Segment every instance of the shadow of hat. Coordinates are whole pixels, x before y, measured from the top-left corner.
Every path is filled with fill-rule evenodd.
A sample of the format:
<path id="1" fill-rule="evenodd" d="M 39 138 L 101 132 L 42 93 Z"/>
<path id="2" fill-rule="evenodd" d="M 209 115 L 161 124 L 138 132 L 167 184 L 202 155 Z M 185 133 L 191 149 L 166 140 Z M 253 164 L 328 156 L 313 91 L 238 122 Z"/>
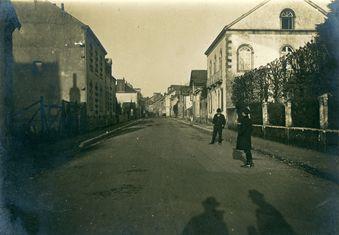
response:
<path id="1" fill-rule="evenodd" d="M 206 208 L 215 208 L 221 204 L 218 202 L 217 201 L 214 197 L 209 197 L 205 199 L 202 203 L 202 205 Z"/>

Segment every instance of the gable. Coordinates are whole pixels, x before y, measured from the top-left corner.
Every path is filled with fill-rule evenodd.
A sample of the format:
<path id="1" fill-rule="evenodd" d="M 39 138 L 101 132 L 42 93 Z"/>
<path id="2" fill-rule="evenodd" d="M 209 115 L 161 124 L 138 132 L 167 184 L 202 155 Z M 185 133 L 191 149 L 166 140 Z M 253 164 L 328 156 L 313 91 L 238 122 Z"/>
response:
<path id="1" fill-rule="evenodd" d="M 284 9 L 288 8 L 293 10 L 295 14 L 295 30 L 315 30 L 316 25 L 324 22 L 325 17 L 323 9 L 317 7 L 316 5 L 309 1 L 301 0 L 286 0 L 282 1 L 278 0 L 273 0 L 265 2 L 258 7 L 234 21 L 230 25 L 226 26 L 227 30 L 234 30 L 238 29 L 242 30 L 251 29 L 274 30 L 281 30 L 280 14 Z"/>

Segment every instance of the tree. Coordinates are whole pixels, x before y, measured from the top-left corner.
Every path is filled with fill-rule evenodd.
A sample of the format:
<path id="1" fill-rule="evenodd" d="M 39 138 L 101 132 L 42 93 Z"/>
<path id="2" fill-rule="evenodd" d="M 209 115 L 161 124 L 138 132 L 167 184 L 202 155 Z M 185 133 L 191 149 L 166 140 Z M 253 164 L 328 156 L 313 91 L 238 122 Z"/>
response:
<path id="1" fill-rule="evenodd" d="M 328 51 L 332 54 L 335 59 L 336 57 L 336 63 L 339 63 L 339 43 L 338 45 L 339 37 L 339 0 L 338 0 L 331 2 L 328 6 L 330 10 L 330 11 L 327 18 L 324 23 L 317 26 L 318 35 L 317 40 L 317 41 L 322 43 L 322 44 L 326 45 Z"/>
<path id="2" fill-rule="evenodd" d="M 315 40 L 320 44 L 324 45 L 330 56 L 331 57 L 328 70 L 325 74 L 326 76 L 325 80 L 328 91 L 331 95 L 329 102 L 329 111 L 330 109 L 329 118 L 330 128 L 339 128 L 339 90 L 339 27 L 339 0 L 335 0 L 328 5 L 330 11 L 327 18 L 324 23 L 317 26 L 318 36 Z"/>

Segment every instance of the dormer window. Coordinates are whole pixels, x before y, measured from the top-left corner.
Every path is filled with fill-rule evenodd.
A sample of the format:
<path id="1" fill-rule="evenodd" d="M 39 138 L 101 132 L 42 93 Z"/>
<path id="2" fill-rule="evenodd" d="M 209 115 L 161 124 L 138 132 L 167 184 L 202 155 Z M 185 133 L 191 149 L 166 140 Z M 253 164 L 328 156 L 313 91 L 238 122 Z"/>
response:
<path id="1" fill-rule="evenodd" d="M 293 30 L 294 28 L 294 24 L 295 14 L 293 10 L 289 9 L 285 9 L 281 12 L 280 16 L 281 22 L 281 29 L 286 30 Z"/>

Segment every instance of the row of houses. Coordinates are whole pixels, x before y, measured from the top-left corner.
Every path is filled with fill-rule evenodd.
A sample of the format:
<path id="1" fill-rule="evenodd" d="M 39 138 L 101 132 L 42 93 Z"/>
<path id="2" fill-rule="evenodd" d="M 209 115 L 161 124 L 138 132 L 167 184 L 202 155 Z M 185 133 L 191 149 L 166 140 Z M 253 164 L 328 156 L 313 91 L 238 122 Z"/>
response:
<path id="1" fill-rule="evenodd" d="M 164 94 L 158 93 L 154 93 L 153 96 L 146 101 L 146 107 L 148 112 L 156 116 L 173 117 L 187 118 L 192 120 L 201 121 L 207 121 L 207 87 L 206 89 L 207 81 L 207 70 L 192 70 L 191 72 L 189 84 L 187 85 L 173 85 L 169 86 L 167 90 Z"/>
<path id="2" fill-rule="evenodd" d="M 158 115 L 173 116 L 174 112 L 173 109 L 178 101 L 178 116 L 184 116 L 192 119 L 203 120 L 211 120 L 217 109 L 220 108 L 226 117 L 228 125 L 231 126 L 235 124 L 237 119 L 237 110 L 231 99 L 232 95 L 232 86 L 235 77 L 240 76 L 246 72 L 259 67 L 289 53 L 293 52 L 315 38 L 317 34 L 316 26 L 324 22 L 327 12 L 322 8 L 313 2 L 308 0 L 266 0 L 224 27 L 205 52 L 207 63 L 207 67 L 204 73 L 207 76 L 199 82 L 195 82 L 196 77 L 200 70 L 193 70 L 191 74 L 189 85 L 185 86 L 170 86 L 163 97 L 149 107 L 151 111 L 156 107 L 155 111 Z"/>
<path id="3" fill-rule="evenodd" d="M 112 59 L 107 58 L 107 51 L 90 27 L 77 19 L 65 11 L 65 7 L 63 3 L 59 6 L 50 2 L 33 0 L 35 1 L 18 1 L 12 2 L 22 28 L 13 33 L 13 77 L 11 86 L 11 105 L 13 122 L 15 127 L 20 129 L 24 128 L 34 132 L 44 129 L 60 129 L 60 118 L 64 117 L 64 129 L 69 129 L 69 126 L 76 126 L 75 129 L 93 129 L 114 124 L 123 119 L 139 117 L 142 112 L 140 106 L 142 99 L 141 90 L 135 88 L 123 79 L 119 79 L 113 75 Z M 35 107 L 40 105 L 38 115 Z"/>

